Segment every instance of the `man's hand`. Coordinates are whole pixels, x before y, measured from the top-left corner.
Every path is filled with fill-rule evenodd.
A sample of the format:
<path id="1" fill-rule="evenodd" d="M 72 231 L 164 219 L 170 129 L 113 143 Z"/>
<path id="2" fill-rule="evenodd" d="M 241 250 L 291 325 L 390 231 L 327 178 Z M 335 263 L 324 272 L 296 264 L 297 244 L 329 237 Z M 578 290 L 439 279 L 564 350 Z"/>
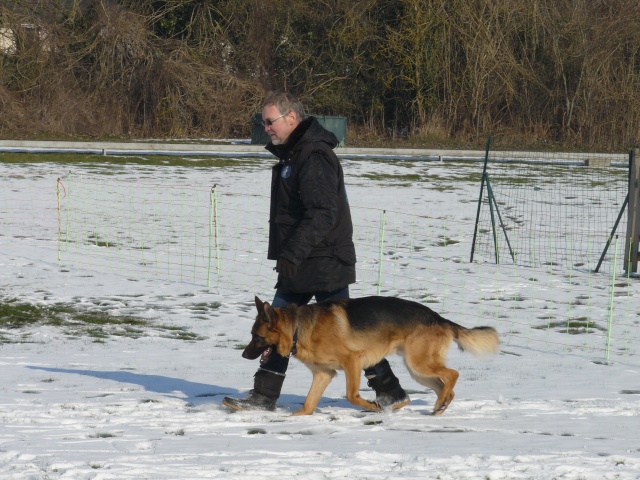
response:
<path id="1" fill-rule="evenodd" d="M 276 267 L 276 271 L 284 278 L 291 278 L 295 276 L 298 267 L 296 265 L 284 258 L 277 259 Z"/>

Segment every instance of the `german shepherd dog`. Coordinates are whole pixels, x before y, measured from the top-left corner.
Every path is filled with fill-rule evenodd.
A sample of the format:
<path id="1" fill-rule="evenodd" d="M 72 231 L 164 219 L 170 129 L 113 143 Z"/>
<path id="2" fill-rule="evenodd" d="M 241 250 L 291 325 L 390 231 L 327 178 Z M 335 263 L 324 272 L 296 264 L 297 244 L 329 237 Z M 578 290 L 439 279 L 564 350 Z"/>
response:
<path id="1" fill-rule="evenodd" d="M 445 367 L 445 359 L 452 340 L 463 350 L 478 356 L 497 352 L 499 341 L 496 329 L 489 327 L 479 327 L 468 329 L 444 318 L 429 308 L 418 303 L 393 297 L 374 296 L 339 300 L 301 306 L 291 305 L 281 308 L 275 308 L 255 296 L 255 302 L 258 312 L 251 331 L 252 339 L 241 355 L 246 359 L 266 358 L 275 348 L 281 356 L 293 355 L 307 366 L 313 373 L 312 385 L 302 407 L 294 415 L 312 415 L 324 391 L 338 370 L 345 370 L 347 398 L 350 403 L 368 410 L 380 411 L 379 405 L 359 396 L 361 370 L 376 364 L 389 354 L 401 354 L 411 375 L 417 382 L 434 390 L 437 395 L 433 414 L 438 415 L 444 412 L 454 398 L 454 387 L 459 375 L 458 371 Z"/>

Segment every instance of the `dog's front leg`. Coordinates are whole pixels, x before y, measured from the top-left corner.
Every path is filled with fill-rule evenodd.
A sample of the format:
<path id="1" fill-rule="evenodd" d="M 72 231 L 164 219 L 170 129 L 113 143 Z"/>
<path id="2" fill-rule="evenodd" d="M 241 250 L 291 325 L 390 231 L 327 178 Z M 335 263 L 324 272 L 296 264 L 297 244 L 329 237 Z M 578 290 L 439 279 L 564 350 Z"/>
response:
<path id="1" fill-rule="evenodd" d="M 376 411 L 380 411 L 381 409 L 379 405 L 375 403 L 362 398 L 359 393 L 360 385 L 360 379 L 362 368 L 361 362 L 356 361 L 350 361 L 349 363 L 343 365 L 346 379 L 347 400 L 354 405 L 369 410 Z"/>
<path id="2" fill-rule="evenodd" d="M 310 389 L 302 407 L 302 408 L 293 414 L 295 416 L 306 415 L 310 415 L 314 413 L 318 403 L 323 393 L 333 377 L 337 373 L 334 371 L 314 370 L 312 383 Z"/>

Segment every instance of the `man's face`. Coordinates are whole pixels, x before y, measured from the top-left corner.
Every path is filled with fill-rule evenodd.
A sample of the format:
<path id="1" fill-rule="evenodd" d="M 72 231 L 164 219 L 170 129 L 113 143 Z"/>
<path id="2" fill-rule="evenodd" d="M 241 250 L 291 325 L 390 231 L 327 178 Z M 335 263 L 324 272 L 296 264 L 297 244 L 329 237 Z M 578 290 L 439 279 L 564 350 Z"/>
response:
<path id="1" fill-rule="evenodd" d="M 287 112 L 283 115 L 277 108 L 275 105 L 266 105 L 262 111 L 262 119 L 265 124 L 265 129 L 274 145 L 285 144 L 289 136 L 299 123 L 294 112 Z"/>

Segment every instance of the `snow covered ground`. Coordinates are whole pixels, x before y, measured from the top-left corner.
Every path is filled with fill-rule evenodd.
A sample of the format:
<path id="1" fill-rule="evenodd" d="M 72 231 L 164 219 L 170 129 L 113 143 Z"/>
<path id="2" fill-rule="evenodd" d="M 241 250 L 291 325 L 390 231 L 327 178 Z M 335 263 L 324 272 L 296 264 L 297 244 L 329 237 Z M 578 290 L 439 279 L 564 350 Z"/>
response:
<path id="1" fill-rule="evenodd" d="M 218 285 L 214 288 L 155 277 L 135 277 L 83 266 L 58 264 L 54 180 L 70 170 L 83 174 L 109 168 L 122 177 L 152 179 L 157 183 L 233 184 L 235 190 L 268 193 L 271 161 L 259 160 L 250 168 L 229 166 L 220 168 L 156 167 L 132 164 L 114 168 L 104 165 L 0 162 L 0 221 L 6 225 L 0 233 L 0 304 L 12 301 L 43 307 L 70 306 L 82 311 L 134 316 L 149 323 L 98 338 L 48 321 L 40 325 L 0 329 L 0 479 L 161 479 L 248 478 L 361 479 L 640 479 L 640 365 L 638 346 L 605 362 L 602 355 L 546 346 L 509 337 L 512 319 L 490 320 L 504 339 L 500 354 L 482 361 L 451 348 L 448 365 L 460 371 L 454 402 L 442 416 L 430 415 L 436 395 L 411 380 L 398 358 L 389 359 L 413 401 L 396 412 L 370 413 L 351 406 L 344 398 L 344 377 L 341 373 L 327 388 L 315 416 L 291 417 L 303 401 L 312 377 L 303 365 L 292 360 L 277 412 L 230 412 L 220 404 L 225 395 L 244 394 L 251 386 L 256 363 L 240 358 L 241 346 L 247 343 L 254 315 L 253 294 L 271 296 L 274 277 L 259 291 Z M 409 205 L 417 212 L 467 222 L 475 216 L 477 184 L 454 178 L 456 166 L 420 162 L 406 165 L 347 159 L 344 163 L 351 204 L 398 208 Z M 508 282 L 527 285 L 535 275 L 537 285 L 553 289 L 552 272 L 524 269 L 509 272 Z M 378 176 L 413 169 L 413 173 L 439 170 L 438 189 L 404 176 L 401 184 Z M 467 272 L 466 284 L 489 282 L 484 269 L 459 265 Z M 627 303 L 640 307 L 640 288 L 637 281 L 626 287 Z M 557 288 L 555 304 L 568 306 L 574 300 Z M 607 304 L 610 293 L 604 286 L 591 300 Z M 185 339 L 174 333 L 178 327 L 193 335 Z M 567 336 L 551 332 L 561 347 Z M 375 396 L 363 381 L 363 396 Z M 634 316 L 629 323 L 637 331 L 639 317 Z M 450 318 L 468 326 L 467 319 Z M 571 281 L 582 281 L 578 272 Z"/>

